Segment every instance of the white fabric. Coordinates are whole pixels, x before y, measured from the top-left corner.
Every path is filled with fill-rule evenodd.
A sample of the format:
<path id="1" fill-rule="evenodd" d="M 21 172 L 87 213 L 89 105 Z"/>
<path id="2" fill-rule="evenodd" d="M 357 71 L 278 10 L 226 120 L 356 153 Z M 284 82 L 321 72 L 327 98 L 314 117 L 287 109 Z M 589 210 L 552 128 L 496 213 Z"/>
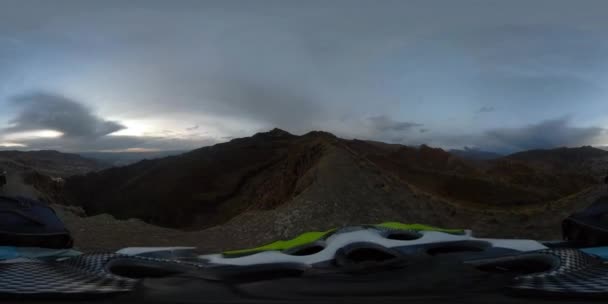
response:
<path id="1" fill-rule="evenodd" d="M 548 248 L 537 241 L 529 240 L 507 239 L 493 239 L 475 238 L 469 232 L 461 235 L 432 231 L 420 231 L 423 237 L 413 240 L 397 240 L 389 239 L 381 235 L 380 231 L 371 229 L 364 229 L 360 230 L 334 234 L 327 238 L 325 242 L 325 248 L 319 252 L 310 255 L 302 256 L 296 256 L 283 253 L 279 251 L 266 251 L 241 257 L 229 258 L 223 256 L 222 254 L 203 255 L 199 257 L 205 259 L 214 264 L 241 265 L 247 265 L 271 263 L 298 263 L 309 265 L 333 259 L 337 251 L 349 244 L 357 242 L 366 242 L 380 245 L 389 248 L 418 245 L 441 242 L 458 241 L 468 241 L 468 240 L 489 242 L 495 247 L 506 248 L 521 251 L 530 251 L 546 249 Z"/>

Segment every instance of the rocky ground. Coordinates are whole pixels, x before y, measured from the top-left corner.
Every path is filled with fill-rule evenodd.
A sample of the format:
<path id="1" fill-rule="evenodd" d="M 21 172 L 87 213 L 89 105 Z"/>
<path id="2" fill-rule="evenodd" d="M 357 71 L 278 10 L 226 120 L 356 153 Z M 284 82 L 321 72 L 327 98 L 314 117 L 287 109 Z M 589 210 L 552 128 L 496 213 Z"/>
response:
<path id="1" fill-rule="evenodd" d="M 51 203 L 74 236 L 76 248 L 86 251 L 111 250 L 132 246 L 194 246 L 204 253 L 256 246 L 279 239 L 291 238 L 306 231 L 325 230 L 336 227 L 392 221 L 427 224 L 441 227 L 473 229 L 475 235 L 482 237 L 528 238 L 547 240 L 561 238 L 561 221 L 574 211 L 585 207 L 606 194 L 606 189 L 593 181 L 580 183 L 584 178 L 563 174 L 561 164 L 567 163 L 585 173 L 606 163 L 592 155 L 607 153 L 593 148 L 535 152 L 526 156 L 525 162 L 509 161 L 498 167 L 510 174 L 496 174 L 506 180 L 506 184 L 515 186 L 492 188 L 495 183 L 477 177 L 485 172 L 439 149 L 427 148 L 416 149 L 395 145 L 354 141 L 346 143 L 330 134 L 314 132 L 299 138 L 279 129 L 253 137 L 195 151 L 184 156 L 144 162 L 131 166 L 78 177 L 83 183 L 72 184 L 83 196 L 68 207 L 63 193 L 71 179 L 61 180 L 61 162 L 67 161 L 65 174 L 77 170 L 94 171 L 94 166 L 77 157 L 46 152 L 42 154 L 44 161 L 26 159 L 20 154 L 3 162 L 10 168 L 7 185 L 1 190 L 0 194 L 28 196 Z M 498 196 L 508 197 L 517 189 L 530 194 L 541 188 L 553 195 L 538 194 L 539 202 L 501 203 L 491 198 Z M 485 190 L 491 195 L 479 200 L 458 200 L 456 189 L 466 194 Z M 571 185 L 573 190 L 555 197 L 553 189 L 562 189 L 562 182 Z M 76 204 L 87 199 L 96 199 L 96 205 Z M 205 222 L 205 226 L 187 225 L 188 222 Z M 45 164 L 45 170 L 39 171 L 35 169 L 38 164 Z M 474 178 L 458 179 L 466 172 Z M 465 180 L 463 184 L 453 184 L 453 180 Z M 585 161 L 575 166 L 577 158 Z M 271 162 L 267 161 L 268 153 L 272 153 Z"/>
<path id="2" fill-rule="evenodd" d="M 359 160 L 343 150 L 334 150 L 310 173 L 313 183 L 295 199 L 274 209 L 268 210 L 250 210 L 239 215 L 224 224 L 198 231 L 184 231 L 154 226 L 137 219 L 117 220 L 107 213 L 83 218 L 84 212 L 78 207 L 54 206 L 75 237 L 77 248 L 87 251 L 110 250 L 131 246 L 195 246 L 202 252 L 212 252 L 254 246 L 280 239 L 291 238 L 303 232 L 356 224 L 388 221 L 417 222 L 451 228 L 471 228 L 477 236 L 544 239 L 561 239 L 561 221 L 574 211 L 583 208 L 606 194 L 604 187 L 593 187 L 546 205 L 505 209 L 497 208 L 478 208 L 463 206 L 434 197 L 413 188 L 404 187 L 397 179 L 375 171 L 374 166 Z M 343 176 L 349 176 L 349 182 L 342 182 Z M 326 167 L 324 161 L 333 164 Z"/>
<path id="3" fill-rule="evenodd" d="M 246 213 L 223 225 L 199 231 L 184 231 L 155 226 L 136 219 L 118 220 L 107 214 L 85 217 L 81 208 L 58 205 L 52 205 L 71 232 L 75 240 L 75 248 L 86 252 L 116 250 L 124 247 L 151 246 L 189 246 L 196 247 L 200 253 L 209 253 L 258 245 L 278 239 L 292 237 L 304 231 L 354 224 L 347 221 L 341 223 L 335 218 L 312 220 L 302 226 L 298 226 L 304 219 L 299 218 L 303 214 L 310 214 L 297 209 L 256 212 Z M 483 220 L 472 224 L 474 231 L 482 231 L 474 234 L 480 236 L 502 236 L 500 230 L 517 231 L 517 235 L 507 237 L 531 238 L 548 240 L 561 238 L 560 221 L 576 209 L 583 208 L 604 195 L 604 190 L 599 188 L 590 190 L 553 205 L 557 209 L 551 211 L 556 214 L 544 216 L 540 215 L 534 216 L 519 215 L 519 220 L 513 224 L 504 220 L 504 214 L 491 213 Z M 314 207 L 314 202 L 303 203 L 300 208 Z M 452 227 L 471 228 L 465 225 Z M 567 204 L 575 207 L 562 208 Z M 489 231 L 497 231 L 496 235 Z"/>

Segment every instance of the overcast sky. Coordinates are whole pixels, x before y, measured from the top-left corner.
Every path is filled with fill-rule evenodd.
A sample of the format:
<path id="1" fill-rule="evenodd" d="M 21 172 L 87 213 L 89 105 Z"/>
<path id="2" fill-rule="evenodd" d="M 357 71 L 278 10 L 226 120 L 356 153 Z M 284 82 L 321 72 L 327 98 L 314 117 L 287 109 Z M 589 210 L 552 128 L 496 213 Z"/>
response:
<path id="1" fill-rule="evenodd" d="M 8 148 L 77 151 L 181 150 L 212 144 L 278 127 L 299 135 L 311 130 L 325 130 L 344 137 L 370 139 L 414 145 L 424 143 L 447 148 L 476 147 L 487 150 L 506 152 L 535 148 L 608 144 L 608 17 L 608 1 L 460 0 L 276 1 L 254 0 L 232 1 L 177 0 L 173 1 L 1 0 L 0 11 L 0 145 Z"/>

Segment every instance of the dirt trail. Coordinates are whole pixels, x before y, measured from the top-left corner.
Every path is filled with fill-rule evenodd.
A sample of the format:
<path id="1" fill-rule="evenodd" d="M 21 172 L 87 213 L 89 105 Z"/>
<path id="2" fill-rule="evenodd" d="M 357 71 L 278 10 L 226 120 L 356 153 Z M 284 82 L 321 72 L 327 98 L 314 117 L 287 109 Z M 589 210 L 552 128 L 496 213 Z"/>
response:
<path id="1" fill-rule="evenodd" d="M 0 188 L 0 195 L 13 196 L 20 196 L 35 199 L 37 199 L 42 196 L 40 192 L 36 190 L 33 186 L 29 185 L 24 182 L 24 173 L 12 171 L 7 173 L 7 184 Z"/>

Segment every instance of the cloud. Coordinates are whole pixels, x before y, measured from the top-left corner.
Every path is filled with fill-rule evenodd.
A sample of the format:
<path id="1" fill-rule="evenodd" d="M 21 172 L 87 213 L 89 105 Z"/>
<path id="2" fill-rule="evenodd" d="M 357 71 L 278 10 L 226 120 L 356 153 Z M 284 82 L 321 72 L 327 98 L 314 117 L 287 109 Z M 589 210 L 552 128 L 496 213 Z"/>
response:
<path id="1" fill-rule="evenodd" d="M 596 118 L 607 109 L 604 99 L 606 88 L 603 82 L 606 74 L 608 45 L 604 38 L 604 30 L 598 30 L 597 24 L 588 27 L 574 26 L 576 22 L 567 21 L 565 14 L 562 20 L 552 23 L 498 23 L 455 34 L 452 41 L 470 53 L 471 64 L 476 67 L 475 83 L 467 84 L 476 91 L 472 97 L 478 100 L 489 101 L 501 109 L 501 116 L 514 116 L 523 123 L 537 121 L 574 112 Z M 494 107 L 482 107 L 477 113 L 491 112 L 486 110 Z M 576 107 L 575 104 L 585 104 L 585 107 Z"/>
<path id="2" fill-rule="evenodd" d="M 487 113 L 494 112 L 495 110 L 495 108 L 491 106 L 484 106 L 482 107 L 476 112 L 481 113 Z"/>
<path id="3" fill-rule="evenodd" d="M 382 132 L 391 131 L 406 131 L 412 128 L 422 126 L 422 124 L 410 122 L 400 121 L 396 121 L 385 115 L 379 115 L 381 116 L 376 116 L 368 118 L 368 121 L 372 129 Z"/>
<path id="4" fill-rule="evenodd" d="M 557 118 L 559 119 L 548 120 L 518 128 L 504 129 L 494 129 L 486 131 L 484 135 L 486 142 L 503 147 L 503 149 L 520 150 L 536 149 L 541 148 L 552 148 L 564 146 L 572 147 L 597 144 L 606 134 L 606 129 L 599 127 L 576 127 L 571 125 L 568 118 Z"/>
<path id="5" fill-rule="evenodd" d="M 306 88 L 305 83 L 298 83 L 298 80 L 281 80 L 269 79 L 263 80 L 264 76 L 259 76 L 259 79 L 248 79 L 248 75 L 236 75 L 232 76 L 217 76 L 213 79 L 205 80 L 203 96 L 207 102 L 201 106 L 199 101 L 191 101 L 187 103 L 187 108 L 199 108 L 217 115 L 242 116 L 276 126 L 281 126 L 297 132 L 303 132 L 308 130 L 313 126 L 313 122 L 326 116 L 316 98 L 314 93 Z M 234 67 L 233 71 L 227 73 L 231 74 L 243 67 Z M 202 87 L 200 82 L 192 86 Z"/>
<path id="6" fill-rule="evenodd" d="M 152 150 L 190 150 L 218 143 L 219 141 L 212 137 L 204 137 L 204 136 L 185 139 L 179 138 L 145 136 L 103 136 L 103 137 L 83 139 L 68 138 L 44 139 L 31 139 L 20 142 L 26 145 L 26 149 L 31 150 L 50 149 L 71 152 L 117 151 L 126 151 L 135 149 Z"/>
<path id="7" fill-rule="evenodd" d="M 335 121 L 319 125 L 322 129 L 332 132 L 338 136 L 344 138 L 353 138 L 373 140 L 395 143 L 405 143 L 410 139 L 413 134 L 420 132 L 420 128 L 423 124 L 407 121 L 396 120 L 387 115 L 383 114 L 360 119 L 355 117 L 351 118 L 345 118 L 339 121 Z M 428 129 L 422 129 L 424 133 Z"/>
<path id="8" fill-rule="evenodd" d="M 202 114 L 220 121 L 236 120 L 227 131 L 209 133 L 219 138 L 252 134 L 259 129 L 277 126 L 297 134 L 320 128 L 343 135 L 381 140 L 399 139 L 462 143 L 490 143 L 500 149 L 516 149 L 526 136 L 495 128 L 504 122 L 520 128 L 568 113 L 587 121 L 605 121 L 608 61 L 606 1 L 539 0 L 535 1 L 446 1 L 438 6 L 436 1 L 387 1 L 381 5 L 365 0 L 299 1 L 263 0 L 261 4 L 250 1 L 145 1 L 146 10 L 142 10 L 140 1 L 51 1 L 0 0 L 0 107 L 4 106 L 4 98 L 34 88 L 44 88 L 87 103 L 128 125 L 131 120 L 162 118 L 180 123 L 167 124 L 174 132 L 199 133 L 186 129 L 199 123 L 204 131 L 206 127 Z M 12 131 L 44 127 L 61 130 L 66 138 L 100 138 L 100 146 L 112 146 L 106 134 L 123 128 L 120 122 L 109 121 L 77 106 L 62 107 L 65 102 L 55 102 L 49 113 L 60 116 L 65 108 L 72 112 L 58 122 L 37 107 L 50 107 L 41 103 L 27 106 L 27 110 L 11 124 Z M 5 124 L 14 113 L 0 110 L 0 123 Z M 65 101 L 66 97 L 51 95 L 42 99 Z M 72 148 L 85 139 L 64 142 Z M 416 125 L 422 124 L 434 132 L 425 132 Z M 384 113 L 389 115 L 368 119 L 369 115 Z M 484 130 L 499 132 L 492 139 Z M 160 137 L 172 137 L 171 131 Z"/>
<path id="9" fill-rule="evenodd" d="M 192 131 L 197 130 L 200 128 L 200 124 L 199 126 L 198 124 L 193 126 L 185 129 L 188 131 Z"/>
<path id="10" fill-rule="evenodd" d="M 50 93 L 36 92 L 17 96 L 11 99 L 12 103 L 18 110 L 16 116 L 10 120 L 10 126 L 0 131 L 0 144 L 5 139 L 11 139 L 15 143 L 0 145 L 0 149 L 8 149 L 18 147 L 30 150 L 48 149 L 77 152 L 86 151 L 122 151 L 135 149 L 156 150 L 188 150 L 220 142 L 215 137 L 201 135 L 177 136 L 178 133 L 167 130 L 159 135 L 133 136 L 120 136 L 111 134 L 126 128 L 122 123 L 105 119 L 97 115 L 89 108 L 77 101 L 66 97 Z M 31 133 L 36 134 L 45 132 L 33 132 L 47 129 L 52 136 L 15 136 L 15 135 Z M 191 130 L 199 129 L 198 125 Z"/>
<path id="11" fill-rule="evenodd" d="M 19 149 L 34 150 L 58 150 L 68 152 L 83 152 L 106 151 L 125 151 L 137 149 L 148 150 L 190 150 L 218 143 L 218 139 L 211 137 L 200 137 L 184 139 L 167 137 L 137 136 L 104 136 L 96 138 L 53 138 L 55 139 L 45 138 L 27 139 L 20 141 L 20 145 L 25 145 Z M 4 147 L 4 149 L 15 149 L 12 147 Z"/>
<path id="12" fill-rule="evenodd" d="M 546 149 L 560 147 L 577 147 L 587 145 L 597 145 L 608 142 L 608 130 L 597 126 L 585 127 L 579 127 L 571 125 L 569 117 L 561 117 L 561 118 L 545 120 L 536 123 L 514 128 L 494 128 L 478 133 L 452 135 L 446 134 L 435 134 L 431 137 L 419 138 L 420 143 L 431 143 L 438 146 L 461 149 L 462 147 L 471 146 L 482 150 L 503 153 L 510 153 L 524 150 L 537 149 Z"/>
<path id="13" fill-rule="evenodd" d="M 52 130 L 60 132 L 67 138 L 98 138 L 124 129 L 126 127 L 117 122 L 106 120 L 96 115 L 88 108 L 82 104 L 63 96 L 47 93 L 37 92 L 18 96 L 12 99 L 12 103 L 19 108 L 19 112 L 15 118 L 10 121 L 10 126 L 4 129 L 4 133 L 9 133 L 39 130 Z"/>
<path id="14" fill-rule="evenodd" d="M 523 74 L 543 74 L 549 72 L 556 75 L 569 74 L 573 72 L 580 72 L 584 73 L 601 69 L 598 63 L 603 63 L 608 45 L 602 38 L 602 34 L 589 28 L 573 26 L 567 22 L 551 24 L 518 24 L 514 23 L 506 24 L 496 24 L 471 31 L 463 37 L 459 37 L 459 42 L 464 44 L 475 53 L 476 58 L 483 68 Z"/>

